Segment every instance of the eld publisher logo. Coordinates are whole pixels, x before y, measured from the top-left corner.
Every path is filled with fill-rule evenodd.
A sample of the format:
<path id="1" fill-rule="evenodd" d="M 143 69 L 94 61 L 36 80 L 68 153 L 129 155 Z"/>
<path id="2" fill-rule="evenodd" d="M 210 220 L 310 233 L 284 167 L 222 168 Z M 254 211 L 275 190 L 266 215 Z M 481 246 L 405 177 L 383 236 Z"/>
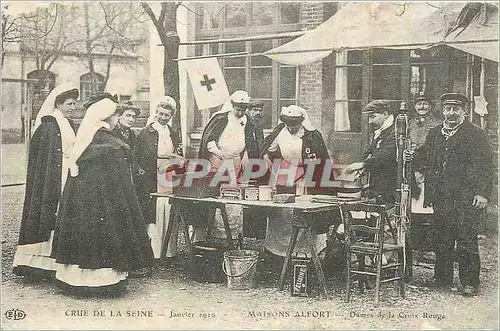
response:
<path id="1" fill-rule="evenodd" d="M 26 317 L 26 313 L 22 310 L 18 309 L 10 309 L 5 312 L 5 317 L 10 320 L 21 320 L 25 318 Z"/>

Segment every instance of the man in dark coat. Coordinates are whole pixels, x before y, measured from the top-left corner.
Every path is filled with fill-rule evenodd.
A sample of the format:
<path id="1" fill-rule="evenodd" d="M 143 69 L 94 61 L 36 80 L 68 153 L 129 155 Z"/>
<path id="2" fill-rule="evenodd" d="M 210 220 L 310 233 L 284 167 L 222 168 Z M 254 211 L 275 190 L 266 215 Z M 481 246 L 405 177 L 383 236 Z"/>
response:
<path id="1" fill-rule="evenodd" d="M 33 135 L 30 142 L 25 196 L 18 245 L 13 264 L 13 272 L 18 275 L 50 277 L 55 269 L 55 260 L 50 257 L 53 237 L 53 233 L 61 197 L 68 173 L 68 156 L 75 140 L 75 133 L 66 117 L 75 109 L 75 102 L 79 95 L 78 90 L 73 88 L 69 83 L 54 88 L 44 102 L 37 116 Z"/>
<path id="2" fill-rule="evenodd" d="M 459 274 L 463 296 L 472 296 L 477 294 L 479 284 L 480 262 L 477 239 L 479 222 L 482 210 L 487 204 L 490 197 L 494 177 L 492 172 L 494 168 L 491 147 L 485 132 L 465 119 L 469 103 L 467 96 L 456 93 L 447 93 L 441 96 L 444 119 L 442 124 L 430 130 L 423 146 L 417 150 L 414 165 L 415 169 L 423 171 L 425 176 L 425 188 L 424 207 L 432 205 L 434 209 L 434 229 L 436 245 L 435 285 L 442 286 L 451 286 L 453 282 L 453 264 L 456 259 L 459 264 Z M 455 242 L 457 247 L 454 253 Z"/>
<path id="3" fill-rule="evenodd" d="M 390 102 L 385 100 L 374 100 L 364 107 L 363 113 L 368 114 L 370 127 L 374 130 L 374 135 L 372 141 L 364 155 L 363 161 L 350 164 L 345 170 L 347 174 L 357 171 L 364 171 L 369 173 L 369 186 L 367 194 L 370 197 L 377 198 L 378 202 L 382 203 L 393 204 L 396 198 L 397 176 L 396 145 L 394 126 L 394 117 L 392 108 Z"/>
<path id="4" fill-rule="evenodd" d="M 262 115 L 264 103 L 262 102 L 253 101 L 249 105 L 247 112 L 248 117 L 254 126 L 254 133 L 253 135 L 255 140 L 258 147 L 258 152 L 263 145 L 264 139 L 264 134 L 261 121 L 262 121 Z M 252 155 L 248 157 L 253 157 Z"/>

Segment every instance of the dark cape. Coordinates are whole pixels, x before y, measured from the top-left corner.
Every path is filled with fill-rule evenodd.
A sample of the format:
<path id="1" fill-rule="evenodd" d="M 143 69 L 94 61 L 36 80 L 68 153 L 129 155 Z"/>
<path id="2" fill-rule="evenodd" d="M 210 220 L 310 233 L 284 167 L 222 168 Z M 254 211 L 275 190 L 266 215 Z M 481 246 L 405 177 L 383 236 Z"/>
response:
<path id="1" fill-rule="evenodd" d="M 111 131 L 106 129 L 100 129 L 95 135 L 91 143 L 78 159 L 79 173 L 77 177 L 68 177 L 61 202 L 55 232 L 52 254 L 58 264 L 77 265 L 82 269 L 94 269 L 111 268 L 120 272 L 138 269 L 152 264 L 153 256 L 142 213 L 132 180 L 131 167 L 131 148 Z"/>
<path id="2" fill-rule="evenodd" d="M 210 141 L 218 141 L 228 123 L 228 116 L 229 112 L 225 112 L 214 115 L 210 120 L 203 131 L 198 157 L 201 159 L 209 159 L 211 153 L 208 150 L 207 146 Z M 258 156 L 259 147 L 254 135 L 255 135 L 255 126 L 251 120 L 247 116 L 247 122 L 245 128 L 245 151 L 247 151 L 249 158 L 254 158 Z"/>
<path id="3" fill-rule="evenodd" d="M 144 174 L 140 175 L 134 172 L 134 180 L 136 187 L 138 197 L 142 208 L 146 223 L 154 223 L 156 219 L 155 213 L 156 211 L 155 199 L 151 199 L 150 194 L 157 191 L 157 162 L 159 134 L 157 130 L 150 124 L 139 132 L 133 154 L 134 160 L 141 169 L 144 170 Z M 183 156 L 182 145 L 181 140 L 178 133 L 169 126 L 170 136 L 174 149 L 174 153 Z M 173 167 L 177 173 L 181 173 L 184 169 L 180 167 Z"/>
<path id="4" fill-rule="evenodd" d="M 329 154 L 321 134 L 318 130 L 309 131 L 304 129 L 302 148 L 302 160 L 313 159 L 319 159 L 321 162 L 315 166 L 315 169 L 313 175 L 313 180 L 317 185 L 308 189 L 309 194 L 328 194 L 331 189 L 327 188 L 321 188 L 321 181 L 326 163 L 330 158 Z M 266 137 L 260 150 L 259 157 L 261 158 L 267 153 L 272 160 L 282 158 L 281 152 L 279 149 L 275 152 L 270 153 L 266 152 L 282 130 L 287 128 L 284 123 L 280 123 L 273 131 L 273 132 Z M 332 175 L 328 179 L 333 180 Z"/>
<path id="5" fill-rule="evenodd" d="M 42 122 L 35 132 L 30 142 L 25 196 L 19 236 L 19 245 L 39 243 L 49 240 L 51 232 L 54 228 L 57 210 L 61 195 L 61 178 L 62 156 L 61 135 L 59 127 L 55 118 L 51 116 L 46 116 L 42 118 Z"/>
<path id="6" fill-rule="evenodd" d="M 132 150 L 135 146 L 137 141 L 137 137 L 133 130 L 129 128 L 124 129 L 119 126 L 121 124 L 117 124 L 115 128 L 112 131 L 116 133 L 121 139 L 129 145 Z"/>

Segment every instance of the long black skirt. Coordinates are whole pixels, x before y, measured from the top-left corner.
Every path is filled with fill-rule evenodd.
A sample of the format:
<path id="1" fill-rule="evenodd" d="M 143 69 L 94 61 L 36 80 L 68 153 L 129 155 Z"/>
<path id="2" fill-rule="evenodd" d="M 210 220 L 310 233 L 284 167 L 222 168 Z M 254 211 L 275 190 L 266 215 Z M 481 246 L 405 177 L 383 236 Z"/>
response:
<path id="1" fill-rule="evenodd" d="M 71 286 L 78 287 L 101 287 L 115 285 L 126 280 L 129 271 L 151 266 L 153 262 L 153 255 L 146 227 L 132 181 L 127 158 L 114 155 L 115 150 L 100 157 L 81 163 L 78 177 L 69 177 L 63 195 L 55 230 L 52 257 L 56 259 L 56 279 Z"/>

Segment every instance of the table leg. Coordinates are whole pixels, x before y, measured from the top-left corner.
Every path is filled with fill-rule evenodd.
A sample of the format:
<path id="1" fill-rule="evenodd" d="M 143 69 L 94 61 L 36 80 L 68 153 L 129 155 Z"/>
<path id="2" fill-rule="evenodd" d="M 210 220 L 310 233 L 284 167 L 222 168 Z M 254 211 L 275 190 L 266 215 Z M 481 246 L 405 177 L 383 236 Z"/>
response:
<path id="1" fill-rule="evenodd" d="M 311 230 L 312 229 L 308 228 L 306 229 L 305 229 L 312 260 L 314 265 L 321 289 L 324 294 L 324 295 L 328 300 L 328 290 L 323 270 L 316 249 L 314 242 L 314 235 Z"/>
<path id="2" fill-rule="evenodd" d="M 298 227 L 293 226 L 293 230 L 287 250 L 282 268 L 279 283 L 279 290 L 283 290 L 284 288 L 285 279 L 288 267 L 291 257 L 292 254 L 295 247 L 298 235 L 300 228 Z"/>
<path id="3" fill-rule="evenodd" d="M 194 256 L 191 241 L 191 237 L 190 239 L 188 225 L 182 212 L 179 211 L 180 221 L 184 234 L 186 244 L 188 252 L 190 263 L 191 274 L 193 274 L 195 269 L 194 266 Z"/>
<path id="4" fill-rule="evenodd" d="M 171 218 L 168 223 L 166 231 L 165 236 L 163 239 L 163 244 L 161 253 L 160 258 L 161 258 L 165 257 L 167 252 L 168 246 L 172 232 L 174 227 L 174 223 L 178 222 L 178 217 L 179 213 L 178 208 L 176 204 L 172 204 L 171 209 Z"/>
<path id="5" fill-rule="evenodd" d="M 207 220 L 207 226 L 206 239 L 211 238 L 212 238 L 212 231 L 214 227 L 216 210 L 218 209 L 210 207 L 207 209 L 209 213 Z"/>
<path id="6" fill-rule="evenodd" d="M 220 205 L 218 208 L 220 209 L 225 229 L 227 243 L 230 250 L 231 249 L 233 248 L 233 244 L 231 231 L 230 229 L 228 217 L 225 205 Z"/>

